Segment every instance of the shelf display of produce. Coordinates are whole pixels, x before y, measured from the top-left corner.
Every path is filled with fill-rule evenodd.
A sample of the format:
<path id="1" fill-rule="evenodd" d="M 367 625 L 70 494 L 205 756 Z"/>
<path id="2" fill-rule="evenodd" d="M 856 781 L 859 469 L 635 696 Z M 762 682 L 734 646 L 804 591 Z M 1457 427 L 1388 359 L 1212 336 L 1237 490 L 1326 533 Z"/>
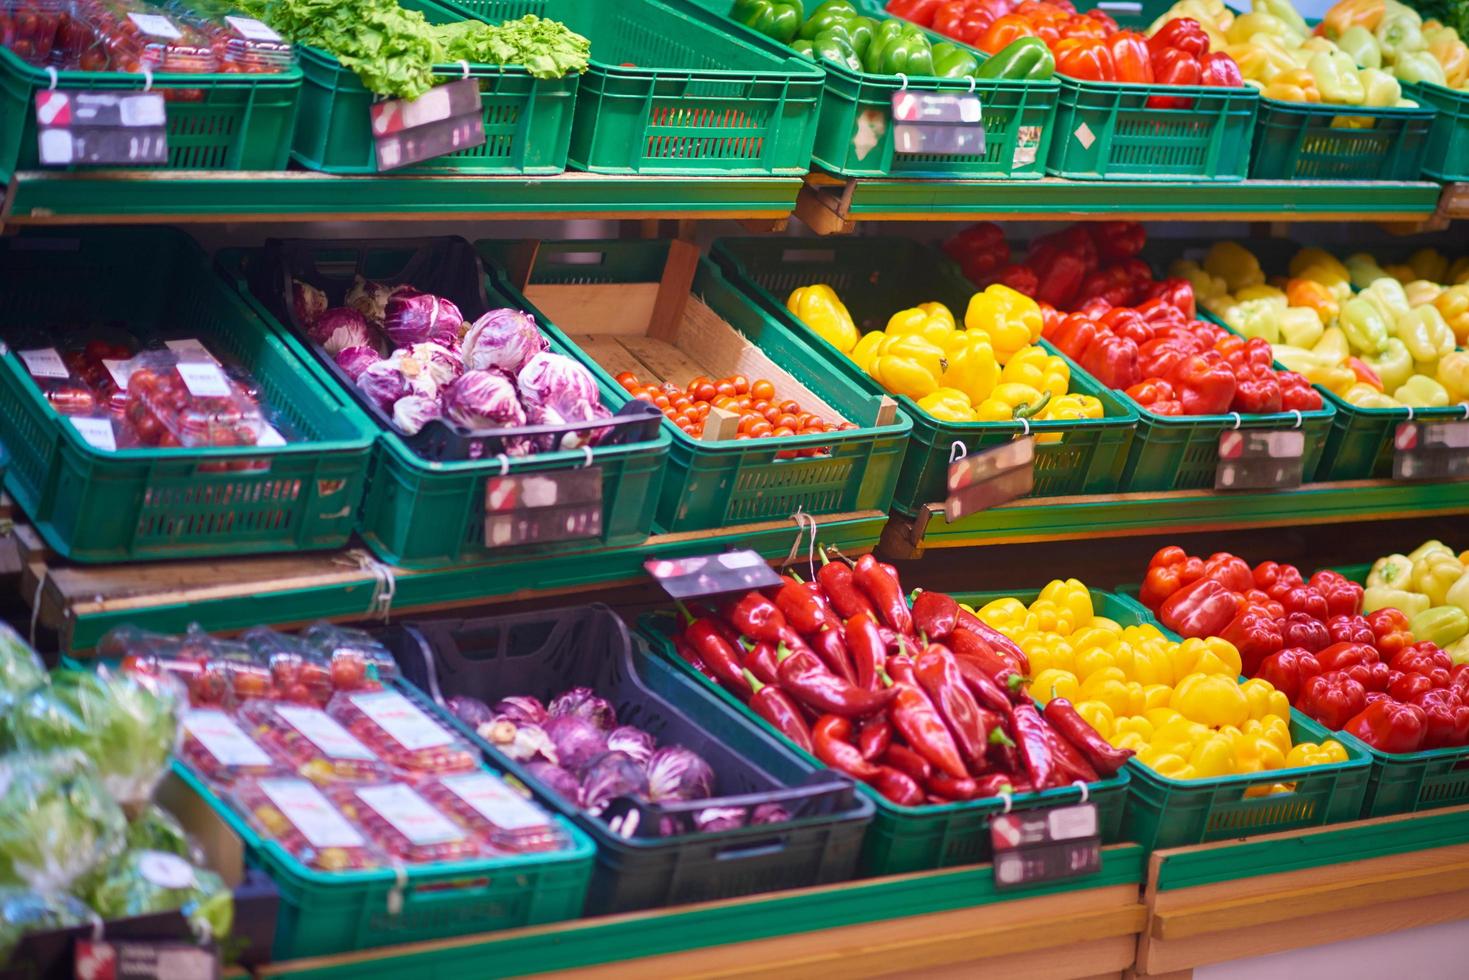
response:
<path id="1" fill-rule="evenodd" d="M 108 958 L 189 963 L 177 975 L 327 978 L 392 976 L 898 974 L 1182 977 L 1220 963 L 1263 974 L 1281 952 L 1309 976 L 1382 954 L 1433 980 L 1458 968 L 1421 926 L 1469 936 L 1469 504 L 1469 19 L 1455 3 L 1347 0 L 1304 14 L 1288 0 L 1159 0 L 1094 9 L 1061 0 L 0 0 L 0 580 L 0 980 L 86 974 Z"/>

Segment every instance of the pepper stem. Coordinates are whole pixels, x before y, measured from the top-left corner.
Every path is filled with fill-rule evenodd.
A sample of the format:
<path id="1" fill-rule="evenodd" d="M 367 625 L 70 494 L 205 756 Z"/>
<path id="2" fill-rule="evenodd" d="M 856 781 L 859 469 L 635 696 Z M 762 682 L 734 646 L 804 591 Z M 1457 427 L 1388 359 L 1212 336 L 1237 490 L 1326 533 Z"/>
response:
<path id="1" fill-rule="evenodd" d="M 792 651 L 788 648 L 784 642 L 781 642 L 776 649 L 776 657 L 778 663 L 782 662 L 787 659 L 792 655 Z"/>
<path id="2" fill-rule="evenodd" d="M 1033 418 L 1044 409 L 1051 399 L 1051 392 L 1047 389 L 1033 406 L 1029 403 L 1022 403 L 1016 406 L 1012 413 L 1012 418 L 1016 420 Z"/>
<path id="3" fill-rule="evenodd" d="M 795 570 L 791 570 L 786 572 L 793 580 L 799 584 L 804 584 L 804 581 Z"/>
<path id="4" fill-rule="evenodd" d="M 684 604 L 681 600 L 675 600 L 676 607 L 680 614 L 684 617 L 684 621 L 686 625 L 693 622 L 695 618 L 691 612 Z"/>
<path id="5" fill-rule="evenodd" d="M 1007 747 L 1014 747 L 1015 743 L 1001 728 L 996 727 L 991 732 L 988 738 L 988 743 L 992 745 L 997 745 Z"/>
<path id="6" fill-rule="evenodd" d="M 747 653 L 755 648 L 756 644 L 747 637 L 741 636 L 738 641 L 742 647 Z"/>
<path id="7" fill-rule="evenodd" d="M 884 687 L 890 687 L 894 685 L 894 681 L 888 674 L 884 668 L 878 668 L 878 675 L 883 683 Z"/>
<path id="8" fill-rule="evenodd" d="M 826 548 L 819 548 L 818 553 L 821 559 L 822 566 L 824 567 L 830 563 Z"/>
<path id="9" fill-rule="evenodd" d="M 759 680 L 749 669 L 744 669 L 742 672 L 745 679 L 752 689 L 755 694 L 758 694 L 766 685 Z"/>
<path id="10" fill-rule="evenodd" d="M 1029 677 L 1016 673 L 1012 673 L 1006 683 L 1011 693 L 1017 693 L 1030 681 Z"/>

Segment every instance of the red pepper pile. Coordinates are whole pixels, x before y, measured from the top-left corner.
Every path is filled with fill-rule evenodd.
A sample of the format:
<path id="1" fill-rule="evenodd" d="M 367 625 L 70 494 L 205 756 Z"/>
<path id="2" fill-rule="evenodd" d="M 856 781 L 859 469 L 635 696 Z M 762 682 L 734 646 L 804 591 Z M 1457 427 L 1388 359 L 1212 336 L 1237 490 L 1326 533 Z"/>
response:
<path id="1" fill-rule="evenodd" d="M 1245 340 L 1214 324 L 1192 318 L 1192 306 L 1186 311 L 1164 298 L 1153 298 L 1136 307 L 1109 306 L 1106 300 L 1094 300 L 1072 314 L 1048 316 L 1042 335 L 1105 385 L 1124 392 L 1149 411 L 1161 415 L 1211 415 L 1229 412 L 1261 414 L 1322 409 L 1323 399 L 1302 374 L 1274 369 L 1271 345 L 1259 337 Z"/>
<path id="2" fill-rule="evenodd" d="M 909 610 L 895 569 L 868 554 L 851 565 L 825 557 L 816 581 L 804 582 L 789 574 L 769 594 L 753 591 L 714 610 L 685 610 L 686 626 L 674 642 L 681 657 L 737 696 L 790 740 L 831 767 L 868 783 L 895 803 L 908 806 L 945 803 L 1053 788 L 1113 776 L 1133 753 L 1110 746 L 1062 699 L 1053 699 L 1041 713 L 1023 690 L 1029 666 L 1023 651 L 943 593 L 918 592 Z"/>
<path id="3" fill-rule="evenodd" d="M 1022 263 L 1015 263 L 1001 227 L 991 222 L 972 225 L 944 244 L 944 251 L 959 264 L 966 277 L 982 288 L 998 281 L 1059 310 L 1071 310 L 1100 298 L 1112 305 L 1134 305 L 1153 298 L 1163 298 L 1193 314 L 1194 302 L 1192 286 L 1181 277 L 1156 281 L 1148 264 L 1138 257 L 1147 240 L 1143 225 L 1128 220 L 1076 224 L 1033 241 Z"/>
<path id="4" fill-rule="evenodd" d="M 1153 555 L 1139 596 L 1165 626 L 1185 636 L 1221 636 L 1238 647 L 1245 674 L 1266 680 L 1288 696 L 1294 706 L 1329 728 L 1347 732 L 1383 752 L 1398 753 L 1469 744 L 1469 665 L 1453 665 L 1449 655 L 1432 642 L 1415 642 L 1406 616 L 1396 608 L 1360 615 L 1362 587 L 1329 570 L 1319 571 L 1306 581 L 1295 566 L 1265 561 L 1252 568 L 1242 559 L 1224 552 L 1202 560 L 1170 545 Z"/>

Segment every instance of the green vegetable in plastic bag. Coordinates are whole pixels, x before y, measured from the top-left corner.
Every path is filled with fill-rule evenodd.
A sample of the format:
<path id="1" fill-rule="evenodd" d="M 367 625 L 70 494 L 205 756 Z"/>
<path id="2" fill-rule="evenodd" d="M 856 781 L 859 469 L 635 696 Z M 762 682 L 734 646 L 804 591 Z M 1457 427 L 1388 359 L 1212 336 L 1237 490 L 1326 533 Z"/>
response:
<path id="1" fill-rule="evenodd" d="M 44 664 L 27 643 L 8 625 L 0 623 L 0 692 L 18 695 L 28 692 L 46 683 L 48 678 Z"/>
<path id="2" fill-rule="evenodd" d="M 66 889 L 79 875 L 122 849 L 127 819 L 98 776 L 79 752 L 59 752 L 46 755 L 19 753 L 0 759 L 0 885 L 25 885 L 48 892 Z"/>
<path id="3" fill-rule="evenodd" d="M 233 894 L 217 873 L 193 865 L 174 854 L 151 850 L 128 851 L 113 861 L 99 874 L 91 876 L 79 892 L 97 913 L 107 920 L 175 910 L 181 911 L 200 938 L 218 940 L 228 937 L 233 925 Z"/>
<path id="4" fill-rule="evenodd" d="M 93 919 L 93 913 L 85 904 L 70 895 L 59 893 L 47 895 L 28 888 L 0 887 L 0 964 L 5 963 L 25 934 L 67 928 L 87 923 Z"/>
<path id="5" fill-rule="evenodd" d="M 129 824 L 126 835 L 127 850 L 153 850 L 172 854 L 196 864 L 203 863 L 204 857 L 203 852 L 189 836 L 174 816 L 156 804 L 150 804 Z"/>

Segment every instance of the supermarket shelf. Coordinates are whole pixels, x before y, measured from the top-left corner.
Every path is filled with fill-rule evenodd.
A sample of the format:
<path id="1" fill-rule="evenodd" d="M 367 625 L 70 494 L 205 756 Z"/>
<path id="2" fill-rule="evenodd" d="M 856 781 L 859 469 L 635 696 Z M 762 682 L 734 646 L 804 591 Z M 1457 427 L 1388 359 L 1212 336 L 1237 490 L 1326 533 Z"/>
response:
<path id="1" fill-rule="evenodd" d="M 102 170 L 75 172 L 19 172 L 12 182 L 0 218 L 8 226 L 72 224 L 378 220 L 382 221 L 526 219 L 718 218 L 785 220 L 801 185 L 800 178 L 744 178 L 608 176 L 573 172 L 548 177 L 336 176 L 304 171 L 260 172 Z"/>
<path id="2" fill-rule="evenodd" d="M 942 504 L 930 505 L 914 519 L 895 515 L 883 532 L 882 551 L 893 558 L 918 558 L 926 548 L 938 548 L 1159 534 L 1402 519 L 1469 514 L 1469 483 L 1416 484 L 1369 480 L 1307 485 L 1295 490 L 1253 493 L 1218 493 L 1206 490 L 1024 499 L 948 523 Z"/>
<path id="3" fill-rule="evenodd" d="M 32 599 L 37 625 L 57 632 L 62 652 L 85 655 L 109 629 L 126 622 L 157 632 L 178 633 L 196 621 L 212 632 L 229 633 L 266 622 L 285 629 L 318 619 L 359 620 L 385 615 L 381 602 L 389 598 L 388 611 L 395 615 L 540 598 L 644 582 L 643 561 L 657 557 L 669 558 L 750 547 L 769 559 L 785 559 L 796 540 L 797 524 L 789 520 L 651 537 L 640 547 L 573 551 L 535 558 L 518 552 L 499 561 L 429 570 L 395 569 L 373 561 L 366 550 L 215 560 L 85 566 L 64 563 L 48 555 L 31 528 L 16 524 L 22 564 L 21 595 Z M 887 515 L 869 511 L 817 518 L 820 540 L 857 555 L 873 548 Z"/>
<path id="4" fill-rule="evenodd" d="M 1153 853 L 1144 890 L 1150 916 L 1139 945 L 1136 976 L 1163 975 L 1246 956 L 1255 957 L 1469 918 L 1469 806 Z"/>
<path id="5" fill-rule="evenodd" d="M 1449 217 L 1469 217 L 1469 194 L 1459 185 L 1442 186 L 1432 182 L 1334 182 L 1302 181 L 1187 182 L 1088 182 L 1049 178 L 1025 181 L 979 180 L 966 181 L 865 179 L 845 181 L 823 174 L 809 175 L 797 201 L 796 215 L 820 234 L 848 233 L 857 221 L 930 220 L 1104 220 L 1117 219 L 1191 221 L 1339 221 L 1422 222 L 1439 216 L 1441 198 L 1456 209 Z"/>
<path id="6" fill-rule="evenodd" d="M 991 865 L 871 880 L 651 912 L 277 964 L 260 970 L 260 977 L 311 980 L 369 980 L 409 975 L 480 976 L 491 962 L 495 976 L 579 970 L 578 976 L 701 976 L 740 977 L 817 975 L 824 969 L 850 979 L 900 971 L 944 971 L 963 967 L 997 975 L 1078 977 L 1117 973 L 1131 965 L 1146 911 L 1137 898 L 1144 863 L 1141 847 L 1124 845 L 1104 849 L 1102 871 L 1088 879 L 997 895 Z M 729 943 L 741 943 L 735 956 Z"/>

